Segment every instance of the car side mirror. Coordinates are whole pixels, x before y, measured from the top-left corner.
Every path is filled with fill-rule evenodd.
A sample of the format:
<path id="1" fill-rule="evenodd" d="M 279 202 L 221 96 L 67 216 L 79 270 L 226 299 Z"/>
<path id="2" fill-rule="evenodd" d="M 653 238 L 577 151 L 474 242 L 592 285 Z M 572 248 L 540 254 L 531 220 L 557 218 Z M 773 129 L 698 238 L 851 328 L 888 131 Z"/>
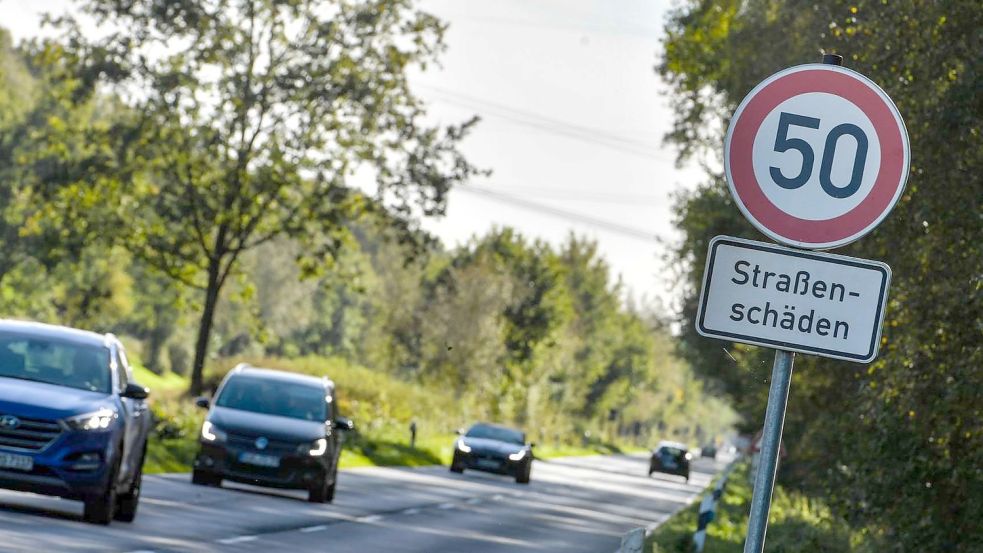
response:
<path id="1" fill-rule="evenodd" d="M 536 443 L 534 442 L 530 442 L 529 445 L 530 448 L 532 448 L 536 446 Z"/>
<path id="2" fill-rule="evenodd" d="M 146 399 L 149 396 L 150 390 L 145 387 L 135 383 L 128 383 L 122 394 L 122 397 L 138 400 Z"/>
<path id="3" fill-rule="evenodd" d="M 354 423 L 351 419 L 341 416 L 337 416 L 334 421 L 334 427 L 342 431 L 354 431 L 355 427 Z"/>
<path id="4" fill-rule="evenodd" d="M 458 428 L 455 432 L 457 435 L 462 436 L 465 434 L 465 433 L 464 429 L 460 428 Z"/>
<path id="5" fill-rule="evenodd" d="M 205 397 L 197 397 L 195 400 L 195 405 L 200 408 L 204 409 L 208 409 L 210 406 L 210 400 Z"/>

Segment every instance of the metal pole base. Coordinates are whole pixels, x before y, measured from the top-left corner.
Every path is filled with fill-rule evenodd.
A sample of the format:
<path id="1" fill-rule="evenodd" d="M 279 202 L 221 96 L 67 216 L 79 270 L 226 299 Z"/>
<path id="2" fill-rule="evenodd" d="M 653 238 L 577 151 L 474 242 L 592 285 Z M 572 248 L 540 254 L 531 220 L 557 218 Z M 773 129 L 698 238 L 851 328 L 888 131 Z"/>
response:
<path id="1" fill-rule="evenodd" d="M 768 401 L 761 441 L 760 455 L 755 478 L 748 527 L 748 533 L 744 548 L 744 553 L 762 553 L 763 551 L 776 473 L 793 367 L 794 352 L 776 351 Z"/>

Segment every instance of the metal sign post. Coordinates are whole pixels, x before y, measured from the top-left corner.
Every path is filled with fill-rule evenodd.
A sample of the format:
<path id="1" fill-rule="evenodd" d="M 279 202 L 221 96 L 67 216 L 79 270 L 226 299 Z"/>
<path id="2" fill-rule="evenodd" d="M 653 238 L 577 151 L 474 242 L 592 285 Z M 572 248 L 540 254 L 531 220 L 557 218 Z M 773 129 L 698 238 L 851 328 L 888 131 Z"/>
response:
<path id="1" fill-rule="evenodd" d="M 776 350 L 763 431 L 761 441 L 759 462 L 754 483 L 747 538 L 745 542 L 744 553 L 759 553 L 763 551 L 779 455 L 780 446 L 784 423 L 793 367 L 794 353 L 780 350 Z"/>

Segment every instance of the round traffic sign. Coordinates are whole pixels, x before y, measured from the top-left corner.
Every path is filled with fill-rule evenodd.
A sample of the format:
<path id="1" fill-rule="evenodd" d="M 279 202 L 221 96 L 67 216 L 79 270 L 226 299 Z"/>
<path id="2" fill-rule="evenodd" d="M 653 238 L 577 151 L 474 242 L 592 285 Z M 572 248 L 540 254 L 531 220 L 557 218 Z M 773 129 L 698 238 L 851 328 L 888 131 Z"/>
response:
<path id="1" fill-rule="evenodd" d="M 901 196 L 908 174 L 910 154 L 907 132 L 897 107 L 882 89 L 860 73 L 834 65 L 808 64 L 785 69 L 764 80 L 745 97 L 732 118 L 725 140 L 725 174 L 732 194 L 742 212 L 755 227 L 776 241 L 801 248 L 828 249 L 854 242 L 877 226 L 888 214 Z"/>

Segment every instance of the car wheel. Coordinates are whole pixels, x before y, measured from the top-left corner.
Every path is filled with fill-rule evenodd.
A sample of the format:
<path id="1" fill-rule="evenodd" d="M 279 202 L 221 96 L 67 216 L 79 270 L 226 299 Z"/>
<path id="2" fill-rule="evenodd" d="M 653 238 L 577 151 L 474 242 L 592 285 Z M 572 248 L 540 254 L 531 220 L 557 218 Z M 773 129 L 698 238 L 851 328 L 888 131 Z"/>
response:
<path id="1" fill-rule="evenodd" d="M 516 478 L 516 483 L 521 484 L 527 484 L 530 482 L 531 472 L 531 463 L 527 462 L 522 470 L 517 473 Z"/>
<path id="2" fill-rule="evenodd" d="M 192 484 L 197 485 L 218 487 L 221 485 L 222 479 L 220 476 L 200 470 L 192 470 Z"/>
<path id="3" fill-rule="evenodd" d="M 142 484 L 142 475 L 144 456 L 141 456 L 135 477 L 128 492 L 117 497 L 117 506 L 114 518 L 117 520 L 128 523 L 133 521 L 137 512 Z"/>
<path id="4" fill-rule="evenodd" d="M 338 471 L 337 473 L 337 466 L 334 470 L 332 480 L 330 484 L 328 485 L 325 496 L 325 502 L 329 503 L 333 502 L 334 497 L 337 483 Z"/>
<path id="5" fill-rule="evenodd" d="M 95 497 L 86 498 L 84 502 L 83 519 L 87 522 L 94 524 L 107 525 L 110 523 L 115 513 L 117 505 L 117 497 L 116 482 L 119 471 L 120 463 L 119 457 L 113 464 L 113 468 L 108 475 L 108 480 L 106 489 L 99 495 Z"/>
<path id="6" fill-rule="evenodd" d="M 452 460 L 450 467 L 451 472 L 460 474 L 464 472 L 464 468 L 463 464 L 455 454 Z"/>
<path id="7" fill-rule="evenodd" d="M 328 501 L 329 489 L 326 479 L 318 481 L 309 488 L 308 501 L 312 503 L 324 503 Z M 330 493 L 333 497 L 333 488 Z"/>

